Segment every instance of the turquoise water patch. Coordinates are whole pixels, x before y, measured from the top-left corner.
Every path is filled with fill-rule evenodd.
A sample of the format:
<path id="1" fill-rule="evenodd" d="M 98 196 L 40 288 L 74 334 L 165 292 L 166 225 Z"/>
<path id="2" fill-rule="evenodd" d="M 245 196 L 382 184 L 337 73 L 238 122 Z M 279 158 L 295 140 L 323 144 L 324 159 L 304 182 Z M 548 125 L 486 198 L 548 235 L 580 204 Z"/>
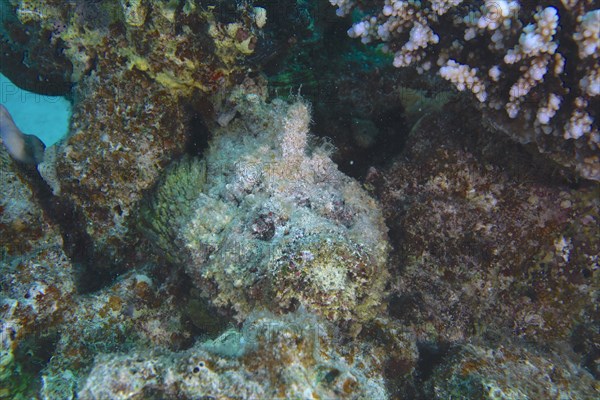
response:
<path id="1" fill-rule="evenodd" d="M 46 96 L 23 90 L 19 88 L 8 79 L 4 75 L 0 74 L 0 103 L 4 105 L 9 111 L 20 130 L 28 134 L 33 134 L 37 136 L 48 146 L 57 142 L 67 134 L 71 115 L 71 103 L 65 98 L 61 96 Z"/>

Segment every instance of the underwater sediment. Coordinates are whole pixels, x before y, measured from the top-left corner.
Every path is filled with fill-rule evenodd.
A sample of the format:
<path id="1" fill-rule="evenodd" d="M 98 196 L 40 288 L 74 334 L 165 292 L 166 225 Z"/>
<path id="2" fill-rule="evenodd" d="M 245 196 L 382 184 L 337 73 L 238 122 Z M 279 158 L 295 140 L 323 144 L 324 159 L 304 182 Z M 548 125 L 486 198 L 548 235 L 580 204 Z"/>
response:
<path id="1" fill-rule="evenodd" d="M 1 123 L 0 173 L 0 399 L 230 399 L 436 399 L 555 398 L 592 399 L 599 397 L 600 189 L 598 185 L 598 36 L 597 11 L 591 1 L 547 2 L 538 6 L 521 2 L 391 1 L 306 1 L 205 3 L 197 0 L 75 1 L 1 0 L 1 70 L 20 86 L 42 93 L 68 96 L 74 105 L 69 133 L 61 142 L 42 151 L 43 159 L 19 156 L 4 138 L 19 128 Z"/>

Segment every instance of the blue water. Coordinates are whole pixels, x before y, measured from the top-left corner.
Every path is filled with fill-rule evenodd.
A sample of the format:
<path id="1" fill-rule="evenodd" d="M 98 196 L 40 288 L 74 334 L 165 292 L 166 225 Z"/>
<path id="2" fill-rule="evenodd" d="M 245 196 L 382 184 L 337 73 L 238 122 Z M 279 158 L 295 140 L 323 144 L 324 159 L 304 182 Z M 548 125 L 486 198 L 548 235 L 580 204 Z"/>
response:
<path id="1" fill-rule="evenodd" d="M 7 78 L 0 73 L 0 104 L 3 104 L 10 112 L 16 124 L 24 133 L 37 135 L 48 147 L 57 142 L 68 132 L 69 121 L 71 116 L 71 104 L 66 98 L 59 96 L 46 96 L 22 90 L 16 86 Z"/>

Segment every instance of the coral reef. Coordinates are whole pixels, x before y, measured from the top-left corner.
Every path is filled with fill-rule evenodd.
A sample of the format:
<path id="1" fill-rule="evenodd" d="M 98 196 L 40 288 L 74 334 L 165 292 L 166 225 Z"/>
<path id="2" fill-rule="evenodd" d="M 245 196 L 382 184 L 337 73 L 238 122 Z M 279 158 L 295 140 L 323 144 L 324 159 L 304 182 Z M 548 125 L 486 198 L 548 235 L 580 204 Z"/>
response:
<path id="1" fill-rule="evenodd" d="M 69 301 L 75 290 L 71 275 L 73 267 L 62 250 L 63 243 L 59 229 L 42 211 L 38 205 L 34 193 L 23 178 L 21 170 L 8 154 L 4 146 L 0 145 L 0 185 L 3 190 L 0 199 L 0 385 L 0 398 L 9 398 L 17 393 L 25 393 L 33 372 L 25 368 L 23 357 L 23 342 L 43 342 L 51 326 L 61 319 L 62 314 L 69 306 Z M 35 362 L 41 361 L 33 350 L 31 357 Z"/>
<path id="2" fill-rule="evenodd" d="M 258 22 L 264 26 L 265 11 L 242 5 L 228 14 L 220 14 L 218 9 L 203 9 L 188 0 L 182 8 L 175 2 L 154 1 L 110 3 L 106 2 L 15 1 L 2 5 L 15 16 L 4 24 L 7 31 L 6 44 L 16 39 L 9 34 L 17 29 L 30 29 L 32 36 L 50 38 L 49 46 L 61 47 L 56 53 L 64 54 L 72 66 L 68 80 L 77 84 L 74 91 L 73 121 L 68 138 L 52 151 L 54 164 L 48 159 L 41 170 L 50 181 L 54 193 L 72 202 L 94 247 L 88 251 L 101 267 L 109 270 L 131 256 L 131 247 L 123 242 L 129 233 L 129 217 L 145 189 L 151 187 L 168 161 L 181 155 L 194 131 L 191 125 L 194 111 L 188 111 L 203 101 L 193 101 L 195 106 L 184 108 L 185 99 L 198 91 L 207 93 L 227 86 L 248 69 L 242 62 L 256 44 L 256 35 L 260 30 L 254 18 L 254 13 L 262 14 Z"/>
<path id="3" fill-rule="evenodd" d="M 242 331 L 229 330 L 213 341 L 198 343 L 188 350 L 177 353 L 160 353 L 139 351 L 128 354 L 108 354 L 98 358 L 78 395 L 80 399 L 142 399 L 156 396 L 182 399 L 215 398 L 271 399 L 290 398 L 387 399 L 387 394 L 382 378 L 378 374 L 378 361 L 369 354 L 368 348 L 343 348 L 338 344 L 331 328 L 312 317 L 301 313 L 295 313 L 279 318 L 264 314 L 254 314 L 244 324 Z"/>
<path id="4" fill-rule="evenodd" d="M 172 170 L 174 177 L 167 177 L 150 206 L 149 214 L 155 218 L 150 229 L 159 246 L 168 245 L 175 258 L 187 253 L 186 271 L 216 306 L 233 308 L 241 321 L 252 309 L 264 307 L 272 311 L 284 311 L 303 306 L 332 320 L 353 320 L 359 323 L 373 318 L 382 307 L 382 299 L 387 276 L 385 265 L 387 254 L 386 228 L 376 204 L 354 181 L 340 173 L 330 159 L 326 148 L 316 145 L 308 146 L 309 112 L 306 104 L 300 101 L 289 106 L 280 100 L 267 104 L 256 93 L 235 92 L 229 102 L 241 114 L 225 127 L 217 128 L 206 157 L 206 178 L 199 178 L 204 166 L 190 166 L 189 161 Z M 189 182 L 197 184 L 195 189 L 186 186 Z M 201 190 L 193 199 L 187 197 Z"/>
<path id="5" fill-rule="evenodd" d="M 380 311 L 386 270 L 382 269 L 388 251 L 379 210 L 354 181 L 338 173 L 322 148 L 307 146 L 309 113 L 302 101 L 291 106 L 281 101 L 268 105 L 254 95 L 239 94 L 236 103 L 242 114 L 219 132 L 204 162 L 186 157 L 170 170 L 157 190 L 157 202 L 149 204 L 150 220 L 179 224 L 188 244 L 200 219 L 180 219 L 179 205 L 191 202 L 192 217 L 207 199 L 227 205 L 217 213 L 201 214 L 218 229 L 224 211 L 236 211 L 238 220 L 248 218 L 247 237 L 250 245 L 282 236 L 281 253 L 287 267 L 294 261 L 307 277 L 303 282 L 292 272 L 292 284 L 300 283 L 321 292 L 287 293 L 288 299 L 299 296 L 299 313 L 281 317 L 252 313 L 249 305 L 244 305 L 244 327 L 241 332 L 229 331 L 214 340 L 201 342 L 185 352 L 169 353 L 187 347 L 198 329 L 213 329 L 204 322 L 209 318 L 198 299 L 188 298 L 182 286 L 185 279 L 163 265 L 140 265 L 92 294 L 77 293 L 76 268 L 61 251 L 62 244 L 56 228 L 53 242 L 38 242 L 1 262 L 3 348 L 1 361 L 2 397 L 29 396 L 45 399 L 68 398 L 144 398 L 152 394 L 194 397 L 201 390 L 259 397 L 307 396 L 310 392 L 323 398 L 387 398 L 380 362 L 389 358 L 384 347 L 370 348 L 368 344 L 340 347 L 343 337 L 335 327 L 322 323 L 304 309 L 320 312 L 330 319 L 345 319 L 349 314 L 364 322 Z M 231 172 L 248 171 L 248 167 L 267 162 L 282 176 L 268 181 L 266 175 L 253 195 L 245 192 L 247 180 Z M 271 231 L 269 220 L 249 197 L 246 207 L 242 198 L 246 196 L 258 196 L 293 214 L 277 221 L 293 232 Z M 340 287 L 333 287 L 329 277 L 348 282 L 349 306 L 317 304 Z M 5 203 L 2 216 L 13 220 L 22 215 L 41 214 L 29 224 L 30 229 L 44 227 L 39 204 L 32 198 L 26 214 Z M 386 340 L 399 352 L 398 358 L 414 363 L 417 356 L 409 336 L 397 338 L 389 332 Z M 290 195 L 308 193 L 307 178 L 334 177 L 336 192 L 322 188 L 314 195 L 297 199 Z M 20 199 L 15 190 L 28 191 L 16 175 L 6 174 L 9 199 Z M 224 261 L 217 259 L 215 263 L 194 264 L 189 270 L 197 280 L 203 267 L 214 274 Z M 211 293 L 243 304 L 258 298 L 234 298 L 234 292 Z M 136 374 L 130 368 L 135 353 L 147 358 Z M 260 297 L 256 305 L 281 310 L 279 304 Z M 334 234 L 331 248 L 316 245 L 319 239 Z M 179 253 L 199 258 L 203 250 L 198 246 Z M 238 258 L 239 248 L 216 248 Z M 7 171 L 15 164 L 2 148 Z M 348 204 L 334 203 L 329 197 L 337 193 Z M 218 236 L 197 236 L 197 240 L 218 242 Z M 227 290 L 229 277 L 214 279 Z M 363 234 L 372 248 L 356 244 Z M 286 153 L 286 163 L 278 163 L 273 157 Z M 193 318 L 194 330 L 183 324 L 185 318 Z M 348 268 L 348 277 L 335 275 L 342 268 Z M 169 211 L 156 206 L 162 202 L 170 203 Z M 233 143 L 233 155 L 221 151 Z M 290 174 L 299 174 L 296 181 L 283 179 Z M 333 315 L 334 306 L 348 314 Z M 241 143 L 260 153 L 247 153 Z M 279 267 L 269 258 L 269 263 L 259 267 Z M 5 254 L 16 252 L 7 242 Z M 147 365 L 154 368 L 151 376 L 145 374 Z M 276 284 L 290 285 L 283 276 Z M 310 240 L 302 241 L 303 228 Z M 250 254 L 258 260 L 265 253 Z M 221 176 L 214 174 L 214 169 L 225 172 Z M 176 231 L 156 232 L 167 236 Z M 265 188 L 274 198 L 266 199 Z M 321 214 L 310 216 L 312 208 Z M 374 228 L 372 233 L 359 224 Z M 122 355 L 97 355 L 116 352 Z M 307 219 L 300 226 L 299 217 Z M 315 172 L 314 165 L 324 168 Z"/>
<path id="6" fill-rule="evenodd" d="M 546 342 L 569 340 L 579 326 L 586 326 L 591 335 L 599 324 L 597 300 L 599 280 L 600 229 L 598 223 L 600 216 L 599 187 L 593 183 L 572 187 L 564 176 L 549 180 L 550 171 L 532 159 L 531 154 L 500 136 L 484 130 L 476 118 L 459 125 L 458 120 L 470 110 L 451 102 L 442 112 L 423 118 L 412 131 L 400 159 L 385 172 L 372 170 L 369 180 L 379 193 L 390 229 L 391 243 L 396 249 L 393 263 L 398 265 L 392 314 L 413 327 L 421 341 L 463 342 L 474 334 L 481 335 L 487 331 L 508 330 L 531 341 Z"/>
<path id="7" fill-rule="evenodd" d="M 600 392 L 600 385 L 591 375 L 576 364 L 573 359 L 558 351 L 541 352 L 515 344 L 495 347 L 484 346 L 473 344 L 462 348 L 443 365 L 438 367 L 426 384 L 428 399 L 439 399 L 461 398 L 468 399 L 503 399 L 556 398 L 591 399 L 596 398 Z"/>
<path id="8" fill-rule="evenodd" d="M 116 282 L 91 296 L 78 296 L 66 303 L 68 308 L 61 317 L 60 323 L 54 326 L 48 325 L 57 331 L 53 340 L 52 357 L 41 372 L 41 395 L 43 399 L 73 398 L 80 385 L 81 376 L 98 354 L 119 351 L 126 352 L 137 346 L 155 347 L 165 349 L 177 350 L 189 344 L 192 335 L 191 331 L 185 328 L 180 313 L 173 311 L 179 308 L 178 301 L 173 294 L 174 289 L 173 282 L 157 283 L 150 277 L 152 269 L 145 270 L 139 269 L 122 277 Z"/>
<path id="9" fill-rule="evenodd" d="M 0 68 L 3 74 L 20 87 L 27 90 L 48 95 L 63 95 L 69 92 L 71 87 L 70 77 L 72 70 L 72 65 L 61 51 L 59 42 L 49 43 L 45 28 L 39 25 L 30 23 L 23 24 L 20 20 L 14 2 L 2 1 L 0 5 L 0 49 L 2 56 Z"/>
<path id="10" fill-rule="evenodd" d="M 0 2 L 1 69 L 21 86 L 40 92 L 68 95 L 74 104 L 70 135 L 29 164 L 14 160 L 3 145 L 0 152 L 0 398 L 82 399 L 227 398 L 379 399 L 599 397 L 600 189 L 598 180 L 598 14 L 590 1 L 553 1 L 540 6 L 517 2 L 334 0 L 340 14 L 353 13 L 351 36 L 382 43 L 389 55 L 361 45 L 344 34 L 349 20 L 339 19 L 326 1 L 241 2 L 181 0 L 6 0 Z M 20 154 L 23 136 L 4 118 L 0 133 L 12 156 Z M 478 104 L 448 90 L 454 85 L 479 100 Z M 559 164 L 539 154 L 540 148 Z"/>
<path id="11" fill-rule="evenodd" d="M 54 158 L 58 189 L 63 198 L 69 198 L 82 213 L 87 234 L 92 238 L 94 248 L 91 253 L 102 254 L 105 268 L 126 258 L 128 245 L 123 243 L 129 231 L 129 221 L 137 202 L 142 198 L 143 192 L 154 184 L 160 173 L 170 160 L 184 152 L 189 127 L 178 100 L 137 70 L 115 70 L 108 61 L 102 61 L 94 73 L 84 79 L 77 89 L 80 100 L 75 102 L 69 137 L 58 144 Z"/>
<path id="12" fill-rule="evenodd" d="M 245 56 L 253 52 L 260 29 L 253 15 L 264 13 L 264 8 L 256 11 L 251 6 L 241 5 L 236 9 L 224 12 L 218 7 L 203 8 L 194 1 L 187 1 L 180 7 L 178 2 L 168 1 L 139 1 L 99 2 L 80 0 L 67 2 L 59 1 L 11 0 L 12 9 L 6 10 L 15 16 L 7 21 L 4 32 L 4 45 L 17 51 L 23 51 L 18 45 L 21 30 L 32 28 L 36 37 L 50 38 L 47 48 L 56 47 L 64 55 L 71 66 L 62 70 L 71 74 L 64 79 L 73 82 L 78 82 L 94 69 L 98 59 L 110 60 L 121 67 L 140 70 L 175 94 L 191 94 L 192 90 L 212 91 L 233 81 L 234 76 L 245 72 L 246 67 L 240 62 Z M 58 57 L 45 53 L 39 59 L 35 58 L 31 68 L 43 68 L 44 63 L 52 65 Z M 64 57 L 58 58 L 64 65 Z"/>
<path id="13" fill-rule="evenodd" d="M 186 302 L 186 294 L 178 289 L 179 281 L 172 278 L 155 283 L 149 275 L 157 276 L 150 267 L 140 267 L 134 272 L 125 275 L 102 290 L 87 296 L 79 294 L 77 278 L 79 266 L 65 253 L 67 248 L 61 227 L 47 215 L 40 203 L 40 194 L 26 177 L 26 172 L 11 159 L 4 147 L 0 145 L 0 181 L 3 191 L 0 204 L 0 398 L 33 398 L 41 386 L 40 399 L 64 399 L 73 397 L 80 369 L 90 364 L 97 352 L 122 350 L 134 343 L 150 343 L 175 350 L 191 338 L 191 331 L 183 325 L 182 314 L 173 311 L 178 309 L 174 293 L 178 293 L 177 301 Z"/>
<path id="14" fill-rule="evenodd" d="M 16 54 L 28 51 L 43 38 L 54 53 L 41 52 L 30 60 L 32 70 L 43 70 L 42 64 L 61 66 L 60 78 L 57 71 L 47 73 L 58 86 L 69 85 L 61 94 L 69 94 L 73 97 L 73 120 L 68 137 L 54 149 L 40 170 L 56 194 L 73 204 L 73 212 L 90 248 L 86 249 L 91 270 L 102 269 L 105 276 L 115 275 L 133 256 L 134 245 L 124 243 L 129 232 L 130 217 L 143 192 L 153 185 L 168 161 L 181 156 L 197 132 L 193 125 L 198 113 L 211 114 L 205 95 L 220 90 L 224 90 L 251 69 L 242 61 L 253 52 L 261 26 L 265 25 L 265 10 L 245 4 L 226 12 L 219 7 L 203 8 L 195 2 L 151 1 L 95 2 L 81 0 L 67 2 L 57 1 L 13 0 L 3 6 L 8 16 L 3 22 L 3 44 Z M 33 85 L 36 91 L 50 91 L 53 82 L 42 83 L 38 89 L 35 83 L 24 82 L 24 86 Z M 2 68 L 12 77 L 12 69 L 22 66 L 2 62 Z M 23 31 L 32 38 L 28 41 L 18 40 Z M 76 84 L 70 93 L 70 83 Z"/>
<path id="15" fill-rule="evenodd" d="M 76 295 L 72 267 L 59 249 L 53 248 L 11 267 L 2 265 L 4 275 L 2 280 L 3 312 L 2 382 L 7 391 L 1 394 L 9 397 L 37 389 L 42 399 L 73 398 L 78 387 L 80 375 L 100 352 L 126 351 L 135 345 L 158 346 L 164 349 L 177 350 L 190 341 L 191 333 L 182 324 L 181 315 L 172 311 L 178 308 L 168 286 L 158 286 L 142 271 L 126 275 L 105 290 L 88 297 Z"/>
<path id="16" fill-rule="evenodd" d="M 535 142 L 542 153 L 546 153 L 563 165 L 574 167 L 583 177 L 600 181 L 600 135 L 598 127 L 600 59 L 597 52 L 600 28 L 600 13 L 591 1 L 551 1 L 542 6 L 531 3 L 504 0 L 467 3 L 460 1 L 441 1 L 421 2 L 389 0 L 372 2 L 357 0 L 330 0 L 341 17 L 359 9 L 360 21 L 354 23 L 347 33 L 352 37 L 360 38 L 365 43 L 374 42 L 381 43 L 383 50 L 394 54 L 395 67 L 416 66 L 419 71 L 438 71 L 441 76 L 451 82 L 461 91 L 468 90 L 474 94 L 488 118 L 487 122 L 523 143 Z"/>
<path id="17" fill-rule="evenodd" d="M 485 131 L 477 119 L 459 125 L 457 120 L 471 109 L 459 103 L 434 100 L 426 116 L 412 111 L 406 115 L 417 120 L 396 163 L 383 171 L 371 170 L 366 185 L 380 197 L 395 249 L 388 259 L 389 245 L 381 209 L 359 184 L 336 170 L 327 144 L 309 135 L 309 108 L 303 100 L 266 102 L 264 88 L 247 81 L 223 102 L 221 124 L 215 127 L 204 158 L 186 156 L 174 162 L 141 202 L 144 207 L 131 215 L 170 262 L 133 262 L 130 270 L 92 293 L 78 294 L 77 265 L 65 256 L 59 230 L 45 220 L 35 197 L 19 177 L 22 172 L 2 147 L 8 197 L 2 199 L 2 229 L 24 241 L 5 242 L 1 271 L 3 345 L 0 366 L 3 397 L 110 399 L 213 396 L 259 398 L 447 398 L 449 394 L 489 396 L 569 390 L 583 398 L 593 398 L 598 390 L 588 371 L 574 366 L 579 362 L 592 373 L 597 355 L 598 221 L 598 185 L 577 182 L 560 168 L 553 179 L 547 165 L 530 160 L 532 155 L 503 136 Z M 488 337 L 522 336 L 530 342 L 570 344 L 579 356 L 568 350 L 539 352 L 506 339 L 502 345 L 489 344 Z M 223 313 L 232 309 L 241 326 L 223 331 L 227 319 L 210 311 L 209 301 Z M 427 100 L 413 92 L 413 106 L 406 100 L 406 112 Z M 545 380 L 553 364 L 556 380 L 550 389 Z M 386 301 L 387 282 L 392 282 L 392 302 Z M 30 221 L 19 229 L 18 219 Z"/>
<path id="18" fill-rule="evenodd" d="M 2 195 L 0 199 L 0 228 L 2 232 L 0 239 L 0 251 L 1 259 L 4 260 L 8 257 L 15 257 L 26 254 L 49 245 L 61 245 L 61 240 L 57 226 L 50 221 L 42 212 L 38 205 L 33 192 L 26 182 L 21 171 L 4 146 L 0 144 L 0 182 L 2 189 Z"/>
<path id="19" fill-rule="evenodd" d="M 18 394 L 30 394 L 40 367 L 52 353 L 52 344 L 57 334 L 57 327 L 63 320 L 64 315 L 70 310 L 75 289 L 73 278 L 73 267 L 59 245 L 51 245 L 17 258 L 6 258 L 0 261 L 0 311 L 2 318 L 0 325 L 0 398 L 14 398 Z"/>

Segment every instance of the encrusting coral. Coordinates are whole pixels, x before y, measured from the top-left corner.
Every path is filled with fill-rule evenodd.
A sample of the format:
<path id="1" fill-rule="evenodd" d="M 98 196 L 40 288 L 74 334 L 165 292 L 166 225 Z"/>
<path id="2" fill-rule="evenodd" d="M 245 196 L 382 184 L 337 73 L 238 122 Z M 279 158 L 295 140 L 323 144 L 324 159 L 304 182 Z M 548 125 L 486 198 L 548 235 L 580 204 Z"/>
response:
<path id="1" fill-rule="evenodd" d="M 600 12 L 591 0 L 569 1 L 549 1 L 541 5 L 530 2 L 507 1 L 464 2 L 460 0 L 411 1 L 383 0 L 372 2 L 357 0 L 330 0 L 342 17 L 357 9 L 360 21 L 354 23 L 347 33 L 352 37 L 360 38 L 364 43 L 381 43 L 383 50 L 394 54 L 394 65 L 398 67 L 415 66 L 420 71 L 438 71 L 441 76 L 451 82 L 461 91 L 467 90 L 474 94 L 491 124 L 522 143 L 535 142 L 541 151 L 564 165 L 573 167 L 586 179 L 600 180 L 600 134 L 598 127 L 600 104 L 600 59 L 598 50 L 600 29 Z"/>
<path id="2" fill-rule="evenodd" d="M 125 243 L 130 231 L 131 216 L 146 189 L 152 187 L 170 160 L 184 153 L 188 125 L 178 99 L 170 95 L 168 90 L 156 84 L 140 71 L 123 69 L 104 60 L 98 63 L 95 72 L 85 78 L 76 91 L 78 98 L 73 107 L 73 117 L 69 136 L 48 152 L 54 155 L 54 166 L 56 181 L 54 191 L 59 191 L 61 198 L 69 199 L 81 213 L 81 224 L 93 242 L 91 252 L 97 254 L 90 262 L 101 261 L 99 268 L 110 268 L 132 254 L 132 247 Z"/>
<path id="3" fill-rule="evenodd" d="M 80 399 L 145 399 L 150 395 L 182 399 L 213 398 L 279 399 L 285 398 L 302 399 L 322 398 L 383 400 L 388 398 L 382 377 L 378 373 L 380 366 L 376 358 L 370 355 L 367 348 L 343 348 L 338 344 L 331 328 L 310 315 L 295 313 L 282 317 L 265 314 L 255 313 L 245 323 L 241 331 L 229 330 L 213 341 L 199 342 L 192 348 L 178 353 L 138 351 L 127 354 L 108 354 L 98 358 L 78 395 Z"/>
<path id="4" fill-rule="evenodd" d="M 436 368 L 431 377 L 425 384 L 427 398 L 443 400 L 453 398 L 492 400 L 503 399 L 554 398 L 595 399 L 600 391 L 600 384 L 591 375 L 563 353 L 550 350 L 543 352 L 528 348 L 516 343 L 494 347 L 477 344 L 466 345 L 444 363 Z"/>
<path id="5" fill-rule="evenodd" d="M 323 146 L 309 144 L 309 109 L 301 100 L 289 105 L 278 99 L 267 105 L 258 95 L 251 93 L 236 93 L 231 101 L 241 115 L 224 127 L 218 128 L 205 159 L 207 172 L 204 184 L 197 178 L 199 167 L 189 168 L 189 161 L 184 161 L 184 167 L 174 167 L 171 171 L 181 177 L 181 171 L 191 171 L 191 177 L 165 178 L 167 186 L 159 187 L 149 215 L 161 215 L 149 229 L 160 245 L 170 243 L 168 252 L 179 257 L 186 254 L 185 270 L 216 306 L 233 308 L 241 321 L 256 307 L 279 312 L 302 307 L 336 321 L 352 320 L 357 325 L 374 317 L 381 309 L 387 274 L 385 266 L 388 250 L 385 225 L 377 205 L 361 188 L 358 183 L 340 173 Z M 187 182 L 196 182 L 198 189 L 181 187 Z M 202 192 L 193 199 L 185 197 L 201 188 Z"/>
<path id="6" fill-rule="evenodd" d="M 265 10 L 244 4 L 234 6 L 204 7 L 194 1 L 177 2 L 152 0 L 118 2 L 12 0 L 1 8 L 7 15 L 0 28 L 3 47 L 8 55 L 32 52 L 34 43 L 42 41 L 55 51 L 50 54 L 39 52 L 27 58 L 32 69 L 44 70 L 40 65 L 60 64 L 54 57 L 70 64 L 59 73 L 70 86 L 64 93 L 73 97 L 73 114 L 69 135 L 52 150 L 40 170 L 51 186 L 54 194 L 72 203 L 78 217 L 77 223 L 91 242 L 89 264 L 109 275 L 122 268 L 124 260 L 135 257 L 134 246 L 126 243 L 130 230 L 131 217 L 144 191 L 153 186 L 168 162 L 181 156 L 195 133 L 191 120 L 209 108 L 205 95 L 225 89 L 251 69 L 243 60 L 252 53 L 266 18 Z M 3 55 L 2 70 L 16 76 L 22 64 L 5 64 Z M 59 83 L 43 82 L 38 90 L 47 91 Z M 15 130 L 1 129 L 5 134 Z M 31 38 L 24 42 L 22 36 Z"/>
<path id="7" fill-rule="evenodd" d="M 600 250 L 600 201 L 598 184 L 587 181 L 579 187 L 570 187 L 565 178 L 548 179 L 550 174 L 539 161 L 503 135 L 485 130 L 477 118 L 472 118 L 459 129 L 448 130 L 447 126 L 457 126 L 465 114 L 474 112 L 457 103 L 449 103 L 443 111 L 426 116 L 413 129 L 401 157 L 386 170 L 372 170 L 368 180 L 377 190 L 390 228 L 391 243 L 395 250 L 391 265 L 399 265 L 393 292 L 397 298 L 391 302 L 392 314 L 408 325 L 414 326 L 419 340 L 455 343 L 490 331 L 507 330 L 532 342 L 544 343 L 575 339 L 582 331 L 593 337 L 600 322 L 596 300 L 600 279 L 598 257 Z M 595 352 L 590 347 L 585 352 Z"/>
<path id="8" fill-rule="evenodd" d="M 98 58 L 111 59 L 115 64 L 131 69 L 138 69 L 174 93 L 188 95 L 195 90 L 209 92 L 229 84 L 235 75 L 243 74 L 246 68 L 241 61 L 247 55 L 252 53 L 266 16 L 263 8 L 242 4 L 231 10 L 222 10 L 223 5 L 205 8 L 190 0 L 181 3 L 176 1 L 143 0 L 110 2 L 97 2 L 84 0 L 68 1 L 11 0 L 12 11 L 19 23 L 35 29 L 35 33 L 50 39 L 50 46 L 59 46 L 71 65 L 69 79 L 73 82 L 78 82 L 93 69 Z M 7 41 L 17 40 L 16 30 L 21 28 L 16 24 L 6 31 Z"/>
<path id="9" fill-rule="evenodd" d="M 74 288 L 71 278 L 72 266 L 62 250 L 62 242 L 58 227 L 49 220 L 38 206 L 31 188 L 22 181 L 19 169 L 4 147 L 0 144 L 0 185 L 2 192 L 0 199 L 0 396 L 3 399 L 25 390 L 32 375 L 22 364 L 18 353 L 23 352 L 23 344 L 26 340 L 33 342 L 41 337 L 43 332 L 48 332 L 47 327 L 56 322 L 67 307 Z M 34 354 L 31 359 L 38 360 Z"/>

